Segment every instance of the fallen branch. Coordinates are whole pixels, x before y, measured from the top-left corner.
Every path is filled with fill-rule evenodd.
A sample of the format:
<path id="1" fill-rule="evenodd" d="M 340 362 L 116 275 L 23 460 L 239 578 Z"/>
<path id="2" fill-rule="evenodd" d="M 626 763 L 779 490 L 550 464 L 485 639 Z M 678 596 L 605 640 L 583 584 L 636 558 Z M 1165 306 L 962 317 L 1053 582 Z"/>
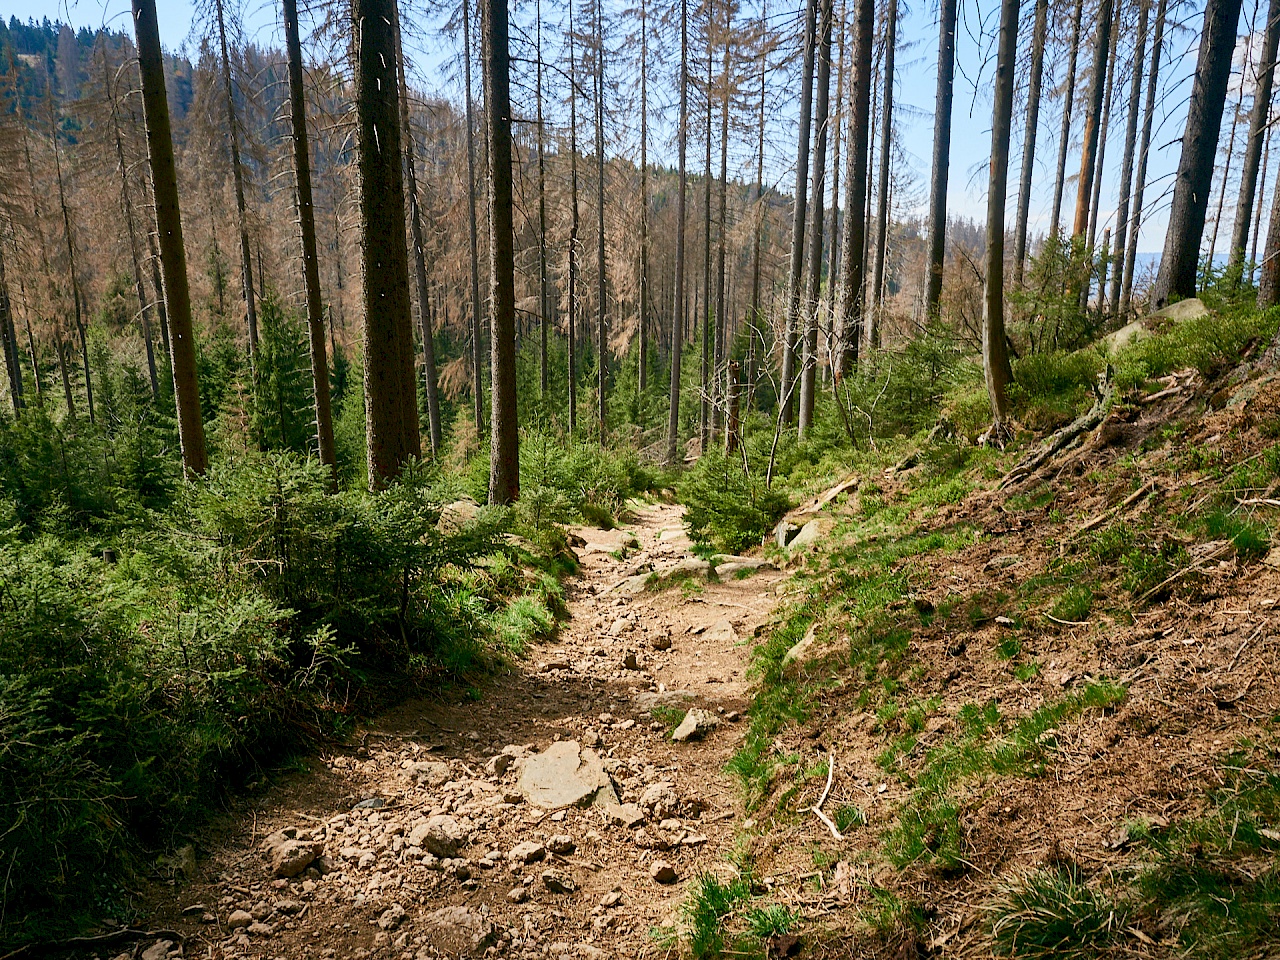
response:
<path id="1" fill-rule="evenodd" d="M 1136 491 L 1119 504 L 1090 519 L 1077 530 L 1077 534 L 1088 532 L 1107 520 L 1126 509 L 1143 496 L 1152 491 L 1157 484 L 1153 477 L 1147 481 Z"/>
<path id="2" fill-rule="evenodd" d="M 153 938 L 184 942 L 185 938 L 180 932 L 168 929 L 146 930 L 138 928 L 125 927 L 108 933 L 92 936 L 75 937 L 63 940 L 27 944 L 1 956 L 0 960 L 16 960 L 16 958 L 75 948 L 106 946 L 127 941 Z"/>
<path id="3" fill-rule="evenodd" d="M 1037 450 L 1027 456 L 1010 470 L 997 487 L 1002 489 L 1033 474 L 1059 453 L 1073 443 L 1083 434 L 1093 430 L 1102 423 L 1109 411 L 1115 388 L 1111 368 L 1108 367 L 1102 391 L 1091 408 L 1068 425 L 1054 434 Z"/>
<path id="4" fill-rule="evenodd" d="M 1223 556 L 1231 549 L 1232 545 L 1230 541 L 1224 541 L 1223 545 L 1194 563 L 1178 571 L 1159 584 L 1144 593 L 1137 601 L 1138 606 L 1145 603 L 1168 587 L 1192 573 L 1203 572 L 1207 563 Z"/>
<path id="5" fill-rule="evenodd" d="M 1054 623 L 1065 626 L 1089 626 L 1093 623 L 1090 621 L 1072 621 L 1060 619 L 1046 612 L 1045 617 Z"/>
<path id="6" fill-rule="evenodd" d="M 817 803 L 810 810 L 822 823 L 826 825 L 833 836 L 838 841 L 843 841 L 844 837 L 833 822 L 820 810 L 828 796 L 832 786 L 834 771 L 834 752 L 829 752 L 827 783 Z"/>

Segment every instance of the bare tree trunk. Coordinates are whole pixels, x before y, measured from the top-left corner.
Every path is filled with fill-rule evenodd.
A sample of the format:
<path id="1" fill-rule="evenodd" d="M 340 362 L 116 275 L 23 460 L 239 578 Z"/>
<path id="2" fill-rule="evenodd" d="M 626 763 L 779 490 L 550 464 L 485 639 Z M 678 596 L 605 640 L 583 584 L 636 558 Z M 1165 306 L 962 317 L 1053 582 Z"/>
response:
<path id="1" fill-rule="evenodd" d="M 986 234 L 985 281 L 983 304 L 982 347 L 984 371 L 993 420 L 989 436 L 994 443 L 1002 444 L 1010 433 L 1007 387 L 1012 378 L 1005 331 L 1003 289 L 1005 224 L 1005 205 L 1007 186 L 1019 10 L 1018 0 L 1002 0 L 993 107 L 991 153 Z"/>
<path id="2" fill-rule="evenodd" d="M 1109 124 L 1112 111 L 1115 71 L 1120 29 L 1120 17 L 1118 13 L 1113 15 L 1104 104 L 1100 128 L 1096 163 L 1091 192 L 1088 233 L 1088 245 L 1091 249 L 1095 244 L 1097 224 L 1100 210 L 1100 202 L 1105 156 L 1109 133 Z"/>
<path id="3" fill-rule="evenodd" d="M 1142 131 L 1138 152 L 1138 165 L 1134 180 L 1133 210 L 1124 257 L 1124 276 L 1121 287 L 1119 313 L 1124 316 L 1129 312 L 1143 207 L 1143 200 L 1156 97 L 1158 90 L 1157 86 L 1167 5 L 1168 0 L 1159 0 L 1155 22 L 1147 85 Z"/>
<path id="4" fill-rule="evenodd" d="M 550 319 L 550 283 L 548 270 L 545 153 L 545 129 L 543 113 L 543 74 L 541 0 L 536 0 L 536 104 L 539 231 L 539 270 L 540 396 L 545 403 L 549 388 L 548 327 Z"/>
<path id="5" fill-rule="evenodd" d="M 171 337 L 170 350 L 179 434 L 184 466 L 188 474 L 201 475 L 207 470 L 207 459 L 199 396 L 188 281 L 167 97 L 164 81 L 164 67 L 154 0 L 131 0 L 142 85 L 143 104 L 155 202 L 169 328 Z"/>
<path id="6" fill-rule="evenodd" d="M 238 227 L 240 236 L 242 291 L 245 301 L 251 365 L 256 373 L 257 367 L 258 333 L 251 257 L 247 221 L 243 172 L 240 158 L 238 120 L 234 99 L 223 0 L 214 0 L 218 25 L 222 64 L 222 76 L 227 114 L 229 147 L 236 198 Z"/>
<path id="7" fill-rule="evenodd" d="M 1139 0 L 1139 14 L 1132 65 L 1131 87 L 1127 112 L 1125 145 L 1120 178 L 1120 189 L 1116 214 L 1115 255 L 1118 261 L 1113 269 L 1110 284 L 1109 301 L 1111 312 L 1119 316 L 1121 304 L 1121 292 L 1128 239 L 1130 202 L 1138 118 L 1141 100 L 1150 0 Z"/>
<path id="8" fill-rule="evenodd" d="M 1051 234 L 1059 234 L 1061 223 L 1061 210 L 1065 181 L 1065 172 L 1067 156 L 1070 144 L 1070 130 L 1073 110 L 1083 10 L 1083 0 L 1076 0 L 1072 21 L 1072 30 L 1068 56 L 1068 69 L 1064 89 L 1062 124 L 1059 145 L 1057 168 L 1049 229 Z"/>
<path id="9" fill-rule="evenodd" d="M 750 324 L 751 328 L 746 375 L 748 384 L 755 383 L 755 352 L 761 316 L 761 253 L 765 216 L 763 175 L 764 157 L 764 137 L 768 64 L 765 43 L 767 28 L 767 0 L 762 0 L 760 28 L 761 43 L 760 64 L 760 93 L 756 153 L 756 187 L 751 276 Z"/>
<path id="10" fill-rule="evenodd" d="M 157 243 L 157 228 L 155 222 L 148 220 L 146 232 L 152 284 L 155 299 L 154 303 L 160 326 L 163 353 L 167 356 L 171 354 L 171 347 L 166 298 L 162 276 L 161 256 Z M 154 195 L 152 191 L 152 209 L 155 210 Z M 144 191 L 147 186 L 144 182 Z"/>
<path id="11" fill-rule="evenodd" d="M 1244 252 L 1247 245 L 1258 180 L 1258 169 L 1270 113 L 1273 81 L 1277 48 L 1280 43 L 1280 0 L 1270 0 L 1264 32 L 1263 48 L 1260 53 L 1253 106 L 1250 117 L 1249 133 L 1242 170 L 1228 265 L 1228 276 L 1238 280 L 1237 274 L 1241 271 Z"/>
<path id="12" fill-rule="evenodd" d="M 799 401 L 798 433 L 803 438 L 812 427 L 815 407 L 818 336 L 818 314 L 823 263 L 825 179 L 828 142 L 832 31 L 833 27 L 833 0 L 821 0 L 821 16 L 818 37 L 818 55 L 816 88 L 817 98 L 815 118 L 816 138 L 812 160 L 811 190 L 813 210 L 810 224 L 808 273 L 803 310 L 805 327 Z"/>
<path id="13" fill-rule="evenodd" d="M 1014 239 L 1013 270 L 1014 287 L 1022 287 L 1027 251 L 1028 222 L 1042 87 L 1044 53 L 1047 33 L 1048 0 L 1036 0 L 1034 18 L 1033 36 L 1021 172 Z"/>
<path id="14" fill-rule="evenodd" d="M 700 437 L 703 451 L 707 450 L 711 440 L 710 395 L 712 322 L 711 265 L 712 255 L 711 218 L 713 79 L 712 73 L 713 59 L 714 3 L 708 2 L 707 44 L 707 72 L 705 90 L 706 103 L 704 197 L 703 207 L 704 223 L 702 306 L 700 411 Z"/>
<path id="15" fill-rule="evenodd" d="M 685 305 L 685 291 L 684 287 L 687 185 L 688 62 L 688 0 L 680 0 L 680 18 L 681 54 L 679 88 L 680 106 L 678 129 L 678 186 L 676 255 L 672 330 L 670 388 L 666 462 L 674 465 L 677 456 L 681 383 L 681 354 Z"/>
<path id="16" fill-rule="evenodd" d="M 1179 165 L 1169 215 L 1169 223 L 1161 264 L 1153 290 L 1153 301 L 1160 307 L 1174 298 L 1195 296 L 1200 242 L 1202 238 L 1213 171 L 1242 0 L 1208 0 Z"/>
<path id="17" fill-rule="evenodd" d="M 488 0 L 487 8 L 484 76 L 489 134 L 489 172 L 491 295 L 493 315 L 491 342 L 492 368 L 491 455 L 489 503 L 510 504 L 519 497 L 518 429 L 515 360 L 515 313 L 511 111 L 509 68 L 508 12 L 506 0 Z"/>
<path id="18" fill-rule="evenodd" d="M 954 86 L 956 29 L 958 12 L 958 0 L 941 0 L 939 12 L 939 43 L 931 181 L 928 220 L 928 274 L 924 304 L 924 317 L 931 320 L 938 315 L 942 288 L 946 243 L 947 193 L 949 178 L 951 126 Z M 851 179 L 847 182 L 850 199 L 854 197 L 855 187 Z M 846 213 L 846 232 L 853 226 Z M 852 148 L 852 132 L 849 141 Z M 848 170 L 855 169 L 851 163 Z"/>
<path id="19" fill-rule="evenodd" d="M 1248 261 L 1249 270 L 1245 281 L 1247 285 L 1252 285 L 1258 261 L 1258 252 L 1261 241 L 1261 227 L 1262 215 L 1265 203 L 1265 186 L 1269 169 L 1269 160 L 1271 140 L 1268 129 L 1264 134 L 1264 149 L 1261 163 L 1260 178 L 1263 188 L 1257 195 L 1254 205 L 1255 209 L 1252 233 L 1251 253 Z"/>
<path id="20" fill-rule="evenodd" d="M 843 123 L 845 96 L 847 13 L 847 0 L 841 0 L 840 14 L 833 21 L 833 36 L 837 38 L 837 58 L 835 63 L 836 91 L 829 122 L 833 133 L 832 159 L 830 165 L 832 181 L 829 239 L 828 243 L 826 312 L 829 332 L 830 318 L 834 316 L 836 291 L 839 277 L 840 214 L 841 156 L 844 127 Z M 829 366 L 824 369 L 824 376 L 830 372 Z"/>
<path id="21" fill-rule="evenodd" d="M 732 9 L 731 4 L 724 4 L 722 69 L 721 74 L 720 156 L 719 167 L 717 229 L 718 233 L 716 276 L 715 337 L 712 368 L 715 398 L 712 407 L 712 435 L 719 429 L 721 417 L 721 401 L 726 398 L 724 366 L 727 352 L 727 307 L 728 295 L 726 269 L 727 225 L 727 191 L 729 126 L 731 89 Z"/>
<path id="22" fill-rule="evenodd" d="M 570 155 L 571 221 L 568 245 L 568 429 L 571 438 L 576 430 L 577 405 L 577 365 L 578 325 L 577 292 L 578 266 L 577 250 L 580 219 L 578 195 L 577 140 L 577 66 L 574 49 L 573 2 L 569 0 L 568 7 L 569 76 L 570 94 Z"/>
<path id="23" fill-rule="evenodd" d="M 877 205 L 877 224 L 875 256 L 871 292 L 871 309 L 868 320 L 868 339 L 870 348 L 878 348 L 880 344 L 879 318 L 886 279 L 885 271 L 890 220 L 890 185 L 894 83 L 894 64 L 897 18 L 897 0 L 887 0 L 886 11 L 884 77 L 879 175 L 879 191 Z"/>
<path id="24" fill-rule="evenodd" d="M 638 332 L 639 339 L 638 358 L 638 409 L 641 426 L 644 425 L 645 400 L 648 384 L 649 277 L 648 198 L 647 141 L 648 136 L 647 115 L 647 80 L 648 52 L 647 41 L 648 33 L 646 0 L 641 0 L 640 15 L 641 45 L 640 80 L 640 199 L 639 301 Z"/>
<path id="25" fill-rule="evenodd" d="M 475 168 L 474 122 L 472 101 L 470 19 L 472 0 L 463 0 L 465 110 L 467 155 L 470 275 L 471 291 L 470 323 L 471 327 L 473 380 L 473 406 L 477 435 L 482 437 L 484 432 L 483 359 L 483 311 L 479 288 L 478 233 L 476 205 L 477 182 Z"/>
<path id="26" fill-rule="evenodd" d="M 604 128 L 604 67 L 601 1 L 595 2 L 595 33 L 596 61 L 594 74 L 595 90 L 595 123 L 597 190 L 597 334 L 599 352 L 597 370 L 597 393 L 599 442 L 603 445 L 606 439 L 607 387 L 609 366 L 607 328 L 608 306 L 605 237 L 605 171 L 603 134 Z"/>
<path id="27" fill-rule="evenodd" d="M 1244 59 L 1242 66 L 1242 80 L 1239 95 L 1232 110 L 1232 117 L 1225 159 L 1222 166 L 1223 174 L 1219 189 L 1207 256 L 1211 268 L 1214 261 L 1217 243 L 1234 151 L 1245 92 L 1243 78 L 1249 73 L 1251 62 L 1252 44 L 1246 44 Z M 1251 16 L 1247 36 L 1253 37 L 1255 16 Z M 1256 15 L 1256 5 L 1253 13 Z"/>
<path id="28" fill-rule="evenodd" d="M 282 0 L 288 62 L 291 129 L 293 144 L 296 196 L 303 261 L 313 391 L 319 459 L 329 469 L 332 483 L 336 490 L 336 458 L 329 385 L 329 366 L 326 351 L 325 330 L 319 274 L 318 254 L 314 215 L 309 146 L 306 124 L 305 90 L 296 0 Z M 398 46 L 399 26 L 398 10 L 394 19 Z"/>
<path id="29" fill-rule="evenodd" d="M 352 13 L 358 47 L 355 80 L 363 290 L 366 421 L 369 484 L 376 489 L 397 476 L 406 462 L 421 455 L 418 421 L 406 239 L 401 126 L 394 29 L 395 0 L 353 0 Z"/>
<path id="30" fill-rule="evenodd" d="M 1280 303 L 1280 181 L 1274 189 L 1268 229 L 1259 278 L 1257 303 L 1260 309 L 1266 309 Z"/>
<path id="31" fill-rule="evenodd" d="M 1093 182 L 1097 160 L 1101 119 L 1108 74 L 1107 67 L 1112 31 L 1114 0 L 1100 0 L 1095 38 L 1090 96 L 1086 106 L 1086 111 L 1080 172 L 1073 229 L 1073 236 L 1087 237 Z"/>
<path id="32" fill-rule="evenodd" d="M 11 304 L 5 271 L 3 243 L 0 243 L 0 338 L 3 342 L 3 351 L 10 396 L 15 418 L 20 416 L 24 405 L 22 393 L 22 378 L 17 346 L 15 342 Z"/>
<path id="33" fill-rule="evenodd" d="M 426 267 L 425 242 L 416 173 L 415 146 L 412 128 L 398 6 L 397 2 L 395 25 L 395 40 L 400 99 L 400 116 L 404 148 L 405 170 L 405 188 L 408 198 L 409 222 L 413 247 L 415 283 L 419 312 L 419 326 L 423 349 L 424 371 L 424 391 L 427 404 L 430 449 L 433 457 L 438 457 L 443 443 L 434 339 L 429 302 L 431 297 Z M 323 352 L 323 333 L 321 329 L 320 348 Z M 319 308 L 319 301 L 317 296 L 317 317 Z M 286 0 L 292 4 L 297 0 Z M 312 235 L 314 245 L 314 227 Z"/>
<path id="34" fill-rule="evenodd" d="M 796 355 L 802 291 L 806 224 L 808 211 L 807 182 L 812 121 L 813 78 L 816 43 L 817 0 L 806 0 L 806 11 L 796 170 L 796 180 L 787 304 L 784 326 L 784 345 L 780 389 L 783 423 L 791 423 L 793 383 L 796 373 Z"/>
<path id="35" fill-rule="evenodd" d="M 842 249 L 840 321 L 839 374 L 847 377 L 857 362 L 862 334 L 862 311 L 864 279 L 865 217 L 867 190 L 868 148 L 874 33 L 874 0 L 857 0 L 853 62 L 854 72 L 851 78 L 847 144 L 845 226 Z M 934 178 L 933 193 L 939 189 L 939 173 L 943 177 L 941 199 L 931 195 L 931 229 L 936 228 L 934 201 L 940 200 L 942 215 L 942 230 L 934 239 L 941 244 L 945 233 L 945 164 L 939 169 L 939 137 L 942 127 L 935 123 Z M 941 156 L 949 157 L 949 123 L 951 96 L 951 80 L 946 83 L 945 105 L 943 101 L 943 69 L 939 68 L 939 118 L 944 111 L 948 117 Z M 933 261 L 931 252 L 931 268 L 938 266 L 937 280 L 941 281 L 941 260 Z M 942 30 L 946 32 L 946 12 L 944 8 Z M 953 1 L 943 0 L 944 6 Z"/>
<path id="36" fill-rule="evenodd" d="M 73 240 L 71 221 L 62 172 L 54 107 L 51 98 L 50 107 L 51 136 L 60 209 L 62 218 L 73 302 L 75 329 L 80 346 L 85 382 L 88 412 L 91 424 L 96 421 L 92 381 L 87 345 L 87 332 L 83 314 L 83 304 Z"/>

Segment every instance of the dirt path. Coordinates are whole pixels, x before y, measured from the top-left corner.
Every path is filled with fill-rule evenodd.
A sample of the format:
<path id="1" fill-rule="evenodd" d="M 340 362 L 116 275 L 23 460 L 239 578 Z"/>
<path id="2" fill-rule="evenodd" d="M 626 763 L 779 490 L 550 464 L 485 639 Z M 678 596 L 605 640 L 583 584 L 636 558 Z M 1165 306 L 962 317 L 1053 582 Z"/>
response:
<path id="1" fill-rule="evenodd" d="M 571 616 L 555 642 L 542 646 L 487 686 L 478 700 L 454 705 L 416 700 L 362 731 L 348 749 L 327 756 L 267 795 L 223 848 L 210 852 L 197 882 L 179 886 L 154 923 L 185 935 L 185 957 L 263 956 L 280 958 L 486 956 L 519 957 L 635 957 L 664 952 L 649 930 L 674 923 L 689 879 L 723 867 L 742 814 L 738 791 L 723 768 L 741 737 L 738 715 L 747 705 L 746 671 L 755 630 L 770 618 L 782 572 L 720 567 L 723 579 L 708 581 L 684 534 L 679 506 L 645 505 L 619 530 L 577 529 L 582 574 L 568 585 Z M 673 742 L 669 724 L 693 706 L 705 710 L 719 725 L 698 741 Z M 266 839 L 278 859 L 303 860 L 320 850 L 323 858 L 293 879 L 274 878 Z M 582 784 L 600 787 L 578 805 L 559 807 L 553 794 Z M 658 591 L 643 588 L 648 574 L 681 570 L 690 578 Z M 138 945 L 150 960 L 178 951 L 146 940 Z"/>

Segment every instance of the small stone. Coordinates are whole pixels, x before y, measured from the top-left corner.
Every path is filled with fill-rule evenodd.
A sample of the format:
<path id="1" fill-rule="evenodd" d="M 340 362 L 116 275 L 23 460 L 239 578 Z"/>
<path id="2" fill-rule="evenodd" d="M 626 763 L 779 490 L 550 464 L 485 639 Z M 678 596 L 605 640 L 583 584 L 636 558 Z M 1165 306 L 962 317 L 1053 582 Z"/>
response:
<path id="1" fill-rule="evenodd" d="M 531 841 L 525 841 L 516 845 L 508 854 L 508 860 L 513 863 L 529 864 L 543 860 L 547 854 L 544 845 Z"/>
<path id="2" fill-rule="evenodd" d="M 644 813 L 635 803 L 625 803 L 608 809 L 608 816 L 611 823 L 630 829 L 644 821 Z"/>
<path id="3" fill-rule="evenodd" d="M 419 761 L 410 763 L 407 769 L 408 774 L 421 785 L 432 786 L 441 786 L 452 777 L 448 764 L 440 761 Z"/>
<path id="4" fill-rule="evenodd" d="M 650 874 L 653 880 L 660 884 L 667 885 L 675 882 L 677 878 L 677 874 L 673 866 L 665 860 L 655 860 L 650 867 Z"/>
<path id="5" fill-rule="evenodd" d="M 272 909 L 271 905 L 264 901 L 259 901 L 249 910 L 254 920 L 265 921 L 271 915 Z"/>
<path id="6" fill-rule="evenodd" d="M 630 670 L 635 670 L 639 669 L 637 657 L 634 652 L 629 652 L 624 656 L 623 665 L 624 668 Z"/>
<path id="7" fill-rule="evenodd" d="M 251 935 L 259 937 L 270 937 L 274 932 L 274 928 L 268 924 L 260 922 L 254 922 L 247 927 L 247 932 Z"/>
<path id="8" fill-rule="evenodd" d="M 486 771 L 490 776 L 499 777 L 506 773 L 511 765 L 513 758 L 509 755 L 505 753 L 500 753 L 491 758 L 486 765 Z"/>
<path id="9" fill-rule="evenodd" d="M 670 649 L 672 645 L 672 641 L 668 632 L 650 637 L 649 641 L 651 648 L 657 651 L 665 651 Z"/>
<path id="10" fill-rule="evenodd" d="M 528 891 L 526 887 L 522 886 L 517 886 L 510 890 L 507 896 L 508 901 L 514 904 L 520 904 L 528 901 Z"/>
<path id="11" fill-rule="evenodd" d="M 551 836 L 547 842 L 547 847 L 551 853 L 562 856 L 572 854 L 576 849 L 576 843 L 571 836 L 564 834 Z"/>
<path id="12" fill-rule="evenodd" d="M 618 906 L 623 902 L 623 894 L 621 888 L 615 887 L 600 901 L 600 908 L 607 909 Z"/>
<path id="13" fill-rule="evenodd" d="M 361 810 L 368 809 L 381 809 L 386 806 L 386 802 L 383 798 L 374 796 L 363 799 L 355 805 L 353 809 Z"/>
<path id="14" fill-rule="evenodd" d="M 233 929 L 247 928 L 254 921 L 252 916 L 247 910 L 237 909 L 230 914 L 227 921 L 229 926 Z"/>
<path id="15" fill-rule="evenodd" d="M 437 815 L 415 826 L 407 838 L 408 845 L 421 847 L 437 857 L 453 857 L 466 839 L 466 832 L 461 825 L 454 817 L 446 815 Z"/>
<path id="16" fill-rule="evenodd" d="M 323 853 L 324 847 L 322 842 L 305 839 L 298 839 L 294 828 L 288 828 L 270 835 L 264 839 L 261 846 L 267 853 L 273 876 L 277 878 L 290 878 L 297 877 Z"/>
<path id="17" fill-rule="evenodd" d="M 422 917 L 422 924 L 427 938 L 438 953 L 454 957 L 459 956 L 477 958 L 484 956 L 486 951 L 498 941 L 498 932 L 492 923 L 480 913 L 465 906 L 456 906 L 438 909 Z"/>
<path id="18" fill-rule="evenodd" d="M 303 910 L 305 905 L 300 901 L 292 899 L 284 899 L 276 901 L 273 908 L 278 912 L 290 916 L 298 914 Z"/>
<path id="19" fill-rule="evenodd" d="M 142 952 L 142 960 L 164 960 L 167 956 L 169 951 L 173 946 L 173 942 L 168 940 L 159 940 Z"/>
<path id="20" fill-rule="evenodd" d="M 551 870 L 547 870 L 540 876 L 547 889 L 554 893 L 565 894 L 572 894 L 577 888 L 573 880 L 562 872 Z"/>
<path id="21" fill-rule="evenodd" d="M 392 904 L 389 908 L 382 913 L 378 920 L 378 926 L 385 931 L 391 931 L 397 928 L 403 920 L 405 916 L 405 912 L 402 906 L 398 904 Z"/>
<path id="22" fill-rule="evenodd" d="M 718 718 L 713 714 L 699 708 L 693 708 L 687 712 L 683 719 L 672 735 L 672 740 L 676 742 L 684 742 L 701 739 L 718 726 Z"/>

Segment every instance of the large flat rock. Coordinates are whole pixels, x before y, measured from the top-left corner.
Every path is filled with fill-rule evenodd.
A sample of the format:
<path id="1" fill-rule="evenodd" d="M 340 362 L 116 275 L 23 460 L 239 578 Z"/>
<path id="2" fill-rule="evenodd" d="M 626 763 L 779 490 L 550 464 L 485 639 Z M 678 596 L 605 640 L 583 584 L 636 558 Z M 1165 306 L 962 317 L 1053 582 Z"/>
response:
<path id="1" fill-rule="evenodd" d="M 520 792 L 530 804 L 546 808 L 556 808 L 579 805 L 585 806 L 593 804 L 616 805 L 619 800 L 599 757 L 593 750 L 581 748 L 577 741 L 560 741 L 552 744 L 545 752 L 529 758 L 524 762 L 519 781 Z"/>

